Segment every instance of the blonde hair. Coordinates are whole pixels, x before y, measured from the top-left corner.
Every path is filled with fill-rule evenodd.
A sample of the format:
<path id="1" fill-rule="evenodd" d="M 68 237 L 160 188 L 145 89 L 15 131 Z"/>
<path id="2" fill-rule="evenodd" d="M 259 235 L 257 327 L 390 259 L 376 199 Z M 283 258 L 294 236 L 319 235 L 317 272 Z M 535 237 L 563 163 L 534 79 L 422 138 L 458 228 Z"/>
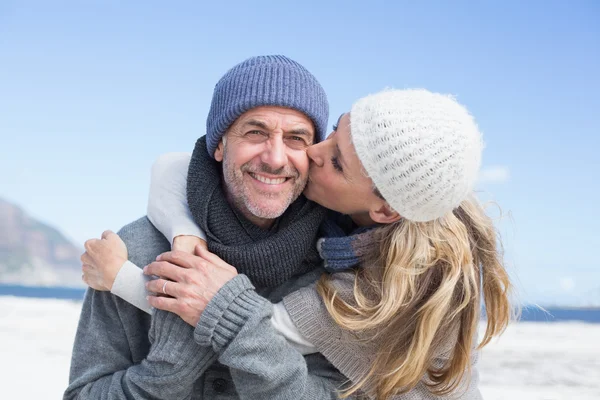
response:
<path id="1" fill-rule="evenodd" d="M 487 319 L 487 327 L 482 341 L 476 348 L 484 347 L 491 339 L 504 331 L 511 318 L 510 294 L 513 286 L 503 265 L 501 246 L 492 221 L 474 197 L 462 202 L 458 208 L 439 219 L 429 222 L 412 222 L 404 219 L 377 229 L 376 236 L 379 245 L 363 262 L 382 267 L 360 269 L 356 271 L 353 300 L 349 303 L 340 297 L 326 274 L 318 283 L 317 288 L 331 316 L 342 328 L 356 332 L 368 332 L 371 339 L 377 338 L 378 347 L 374 360 L 367 375 L 343 393 L 344 397 L 369 387 L 376 392 L 376 399 L 387 399 L 394 395 L 407 392 L 422 381 L 433 394 L 443 395 L 458 389 L 466 372 L 470 372 L 472 354 L 474 350 L 481 307 L 481 296 L 484 300 Z M 443 365 L 433 361 L 446 352 Z"/>

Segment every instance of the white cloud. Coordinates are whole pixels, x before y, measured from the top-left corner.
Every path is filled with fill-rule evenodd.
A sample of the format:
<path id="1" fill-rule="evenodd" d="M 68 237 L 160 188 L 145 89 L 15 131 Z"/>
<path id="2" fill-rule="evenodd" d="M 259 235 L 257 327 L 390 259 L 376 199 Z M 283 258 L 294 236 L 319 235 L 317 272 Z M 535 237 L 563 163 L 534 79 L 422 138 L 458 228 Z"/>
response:
<path id="1" fill-rule="evenodd" d="M 480 172 L 478 179 L 478 183 L 503 183 L 509 180 L 510 176 L 510 172 L 508 167 L 504 166 L 493 166 L 491 167 L 483 168 Z"/>
<path id="2" fill-rule="evenodd" d="M 559 280 L 560 288 L 565 292 L 572 292 L 576 285 L 575 280 L 571 277 L 564 277 Z"/>

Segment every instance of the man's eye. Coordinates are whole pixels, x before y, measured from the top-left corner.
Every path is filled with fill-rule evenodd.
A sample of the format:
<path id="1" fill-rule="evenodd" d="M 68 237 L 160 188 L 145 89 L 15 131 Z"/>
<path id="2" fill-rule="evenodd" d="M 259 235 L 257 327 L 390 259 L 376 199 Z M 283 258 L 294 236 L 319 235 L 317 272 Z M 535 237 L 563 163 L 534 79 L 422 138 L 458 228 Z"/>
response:
<path id="1" fill-rule="evenodd" d="M 264 135 L 264 132 L 257 130 L 253 130 L 246 133 L 249 135 Z"/>
<path id="2" fill-rule="evenodd" d="M 288 147 L 298 150 L 302 150 L 309 146 L 304 137 L 300 136 L 289 136 L 285 139 Z"/>

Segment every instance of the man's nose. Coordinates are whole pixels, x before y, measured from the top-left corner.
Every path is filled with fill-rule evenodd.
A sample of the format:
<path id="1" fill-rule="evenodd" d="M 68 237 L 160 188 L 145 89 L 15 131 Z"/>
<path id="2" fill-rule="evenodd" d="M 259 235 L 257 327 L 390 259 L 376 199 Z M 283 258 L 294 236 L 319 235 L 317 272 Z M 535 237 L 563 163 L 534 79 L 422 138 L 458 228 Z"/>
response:
<path id="1" fill-rule="evenodd" d="M 271 169 L 276 170 L 286 166 L 288 162 L 287 156 L 286 147 L 281 137 L 273 137 L 268 140 L 267 144 L 267 148 L 263 152 L 261 156 L 261 161 L 271 167 Z"/>

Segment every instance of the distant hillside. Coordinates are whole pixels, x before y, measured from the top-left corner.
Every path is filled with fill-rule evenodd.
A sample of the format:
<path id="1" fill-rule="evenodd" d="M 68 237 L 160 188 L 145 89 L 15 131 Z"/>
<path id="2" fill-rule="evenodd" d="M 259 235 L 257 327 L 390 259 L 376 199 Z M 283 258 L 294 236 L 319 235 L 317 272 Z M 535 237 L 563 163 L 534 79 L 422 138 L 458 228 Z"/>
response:
<path id="1" fill-rule="evenodd" d="M 56 229 L 30 217 L 21 209 L 17 206 L 0 199 L 0 283 L 39 286 L 60 286 L 79 287 L 83 286 L 81 279 L 81 266 L 79 258 L 83 250 L 72 244 Z"/>

